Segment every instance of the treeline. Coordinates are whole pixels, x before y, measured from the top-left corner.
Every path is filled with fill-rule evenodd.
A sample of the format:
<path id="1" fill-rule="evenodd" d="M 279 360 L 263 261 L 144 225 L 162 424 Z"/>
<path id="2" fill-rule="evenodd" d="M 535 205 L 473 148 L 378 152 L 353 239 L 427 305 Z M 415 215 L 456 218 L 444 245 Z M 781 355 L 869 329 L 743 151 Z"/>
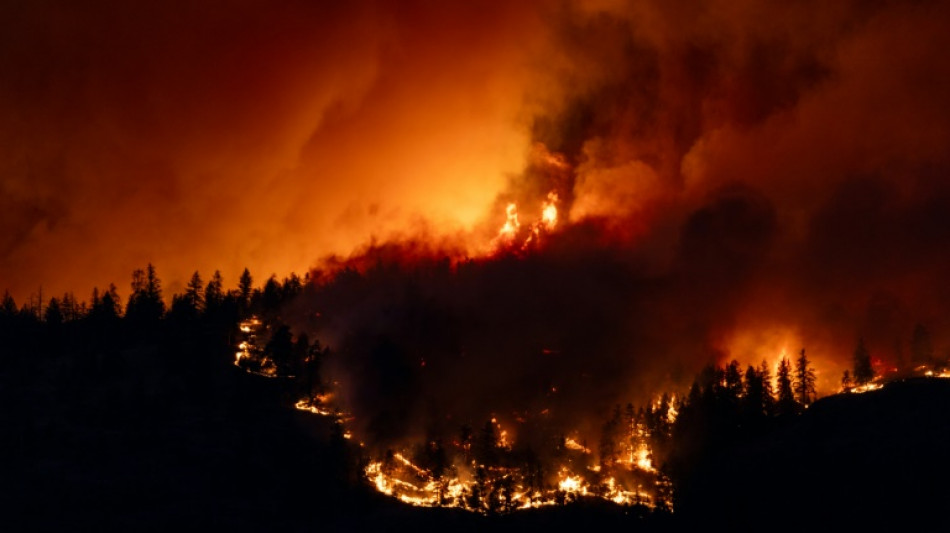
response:
<path id="1" fill-rule="evenodd" d="M 309 279 L 292 274 L 281 281 L 272 275 L 261 287 L 255 287 L 250 272 L 245 268 L 235 288 L 226 289 L 220 272 L 216 271 L 206 283 L 197 271 L 191 277 L 183 293 L 171 295 L 170 306 L 164 295 L 161 281 L 152 263 L 132 273 L 131 290 L 124 302 L 115 285 L 111 283 L 105 290 L 94 287 L 89 300 L 80 300 L 71 292 L 46 300 L 40 295 L 19 306 L 9 292 L 5 292 L 0 303 L 0 335 L 8 355 L 31 355 L 50 354 L 164 341 L 169 334 L 175 339 L 204 332 L 220 340 L 232 337 L 240 319 L 255 313 L 276 321 L 283 305 L 301 292 Z"/>

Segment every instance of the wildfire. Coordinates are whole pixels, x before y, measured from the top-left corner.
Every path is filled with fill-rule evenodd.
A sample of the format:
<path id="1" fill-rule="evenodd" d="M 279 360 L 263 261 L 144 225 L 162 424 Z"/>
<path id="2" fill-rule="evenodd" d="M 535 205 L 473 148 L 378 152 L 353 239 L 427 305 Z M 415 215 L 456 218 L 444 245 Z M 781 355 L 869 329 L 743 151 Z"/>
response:
<path id="1" fill-rule="evenodd" d="M 641 505 L 653 508 L 659 505 L 672 509 L 672 492 L 670 482 L 655 468 L 646 430 L 640 425 L 630 426 L 622 441 L 636 443 L 629 450 L 629 459 L 601 459 L 599 464 L 591 464 L 595 453 L 576 434 L 563 440 L 563 448 L 575 453 L 560 457 L 548 476 L 542 477 L 540 465 L 519 464 L 513 451 L 515 444 L 513 437 L 495 416 L 489 422 L 491 430 L 485 435 L 493 435 L 490 445 L 494 459 L 487 460 L 477 454 L 486 444 L 473 445 L 471 441 L 453 441 L 449 448 L 441 451 L 443 462 L 429 468 L 421 465 L 431 463 L 431 455 L 421 449 L 390 451 L 382 458 L 366 462 L 363 473 L 367 481 L 380 492 L 410 505 L 429 507 L 453 507 L 481 513 L 505 512 L 563 504 L 581 498 L 602 498 L 621 505 Z M 266 342 L 267 326 L 256 316 L 238 324 L 243 337 L 238 344 L 234 364 L 248 372 L 267 377 L 280 377 L 277 366 L 270 362 L 259 345 Z M 349 425 L 353 418 L 334 404 L 334 392 L 327 392 L 296 401 L 294 408 L 318 416 L 331 417 L 343 426 L 343 439 L 352 440 L 354 435 Z M 658 401 L 651 407 L 670 423 L 677 417 L 671 401 Z M 552 229 L 556 223 L 556 194 L 552 193 L 542 221 Z M 518 213 L 512 208 L 509 220 L 515 228 Z M 434 441 L 425 446 L 442 446 Z"/>
<path id="2" fill-rule="evenodd" d="M 507 242 L 511 242 L 515 237 L 520 229 L 520 223 L 518 217 L 517 207 L 515 203 L 509 203 L 506 207 L 506 220 L 499 233 L 498 238 L 503 239 Z"/>
<path id="3" fill-rule="evenodd" d="M 555 191 L 550 191 L 547 196 L 547 200 L 542 205 L 542 223 L 546 230 L 551 231 L 556 227 L 558 220 L 558 213 L 557 208 L 558 196 Z"/>
<path id="4" fill-rule="evenodd" d="M 564 443 L 565 447 L 571 450 L 579 451 L 585 454 L 590 454 L 591 450 L 585 446 L 579 443 L 573 438 L 566 438 Z"/>
<path id="5" fill-rule="evenodd" d="M 563 467 L 559 473 L 560 479 L 558 483 L 559 490 L 572 494 L 577 494 L 586 495 L 588 491 L 587 486 L 583 479 L 580 476 L 572 475 L 570 471 Z"/>
<path id="6" fill-rule="evenodd" d="M 558 207 L 559 197 L 556 191 L 550 191 L 542 202 L 540 219 L 528 226 L 525 236 L 519 218 L 517 203 L 509 203 L 506 207 L 506 220 L 491 243 L 491 253 L 504 249 L 513 249 L 519 251 L 524 251 L 537 244 L 544 233 L 549 233 L 556 228 L 558 221 Z"/>
<path id="7" fill-rule="evenodd" d="M 870 382 L 858 385 L 853 385 L 843 386 L 838 393 L 864 393 L 882 389 L 889 383 L 893 381 L 902 379 L 902 377 L 886 376 L 878 375 Z M 942 379 L 950 379 L 950 369 L 944 368 L 934 368 L 929 365 L 919 365 L 914 368 L 910 374 L 912 376 Z M 902 376 L 907 378 L 907 373 Z"/>
<path id="8" fill-rule="evenodd" d="M 237 345 L 238 349 L 235 353 L 234 365 L 248 372 L 268 378 L 285 377 L 291 376 L 279 376 L 277 368 L 273 361 L 264 355 L 264 351 L 260 345 L 266 342 L 267 328 L 259 318 L 255 316 L 239 322 L 239 330 L 244 338 Z"/>

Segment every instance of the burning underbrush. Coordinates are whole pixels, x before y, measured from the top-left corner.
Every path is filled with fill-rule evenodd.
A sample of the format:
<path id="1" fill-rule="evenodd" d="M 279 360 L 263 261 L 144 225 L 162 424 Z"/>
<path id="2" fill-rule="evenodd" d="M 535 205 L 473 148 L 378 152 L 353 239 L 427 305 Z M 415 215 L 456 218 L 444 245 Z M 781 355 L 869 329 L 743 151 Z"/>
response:
<path id="1" fill-rule="evenodd" d="M 758 196 L 743 189 L 730 192 L 687 224 L 680 248 L 673 251 L 674 266 L 664 273 L 633 250 L 598 243 L 596 223 L 559 224 L 557 204 L 569 195 L 552 190 L 542 197 L 535 222 L 523 222 L 516 203 L 506 203 L 504 221 L 479 254 L 461 256 L 414 242 L 377 244 L 349 259 L 330 261 L 281 313 L 286 321 L 252 317 L 239 324 L 241 332 L 234 364 L 251 373 L 295 383 L 299 410 L 334 419 L 352 448 L 359 450 L 361 478 L 381 492 L 415 506 L 457 508 L 479 513 L 497 513 L 562 504 L 588 498 L 661 511 L 673 510 L 673 478 L 680 482 L 700 455 L 773 426 L 770 420 L 799 414 L 819 396 L 831 391 L 833 359 L 842 352 L 833 341 L 818 345 L 818 370 L 802 349 L 793 372 L 785 353 L 817 337 L 811 330 L 783 327 L 798 321 L 770 315 L 760 322 L 781 324 L 763 341 L 760 324 L 751 324 L 749 335 L 734 335 L 748 311 L 744 297 L 758 294 L 745 266 L 767 250 L 758 233 L 728 239 L 733 255 L 716 270 L 696 267 L 711 249 L 704 244 L 708 228 L 768 226 L 774 215 Z M 842 389 L 855 393 L 879 389 L 888 381 L 879 377 Z M 730 356 L 763 362 L 744 370 L 737 360 L 722 368 L 714 365 Z M 656 397 L 658 391 L 685 391 L 689 376 L 700 375 L 687 395 Z M 307 334 L 333 347 L 333 352 L 307 341 Z"/>
<path id="2" fill-rule="evenodd" d="M 672 510 L 672 489 L 669 480 L 653 466 L 649 435 L 634 424 L 620 435 L 620 442 L 605 444 L 612 450 L 597 457 L 590 449 L 570 438 L 559 437 L 548 450 L 535 451 L 507 441 L 494 418 L 475 436 L 463 428 L 461 437 L 446 444 L 441 440 L 433 440 L 413 447 L 409 453 L 389 450 L 365 466 L 365 476 L 380 491 L 413 505 L 451 507 L 486 513 L 502 512 L 564 504 L 586 497 L 606 499 L 621 505 L 638 505 L 654 509 Z"/>
<path id="3" fill-rule="evenodd" d="M 358 450 L 361 477 L 378 491 L 413 506 L 457 508 L 486 515 L 565 504 L 587 498 L 607 500 L 619 505 L 672 513 L 674 485 L 665 470 L 674 451 L 675 439 L 685 439 L 717 417 L 738 428 L 755 427 L 768 417 L 802 413 L 808 402 L 783 406 L 781 363 L 774 383 L 766 363 L 741 375 L 737 361 L 723 367 L 710 366 L 698 377 L 686 398 L 664 394 L 641 408 L 616 406 L 597 432 L 569 430 L 547 408 L 537 412 L 518 411 L 505 416 L 495 414 L 480 426 L 444 424 L 415 439 L 407 437 L 384 444 L 374 441 L 359 419 L 338 403 L 347 396 L 340 382 L 322 381 L 294 405 L 296 409 L 332 419 L 353 450 Z M 280 372 L 284 365 L 271 359 L 273 348 L 260 348 L 256 343 L 273 344 L 272 328 L 255 316 L 239 324 L 243 334 L 234 364 L 253 374 L 299 381 L 299 377 Z M 846 387 L 840 393 L 862 393 L 882 389 L 890 383 L 909 378 L 950 378 L 950 372 L 939 366 L 919 365 Z M 443 418 L 455 420 L 450 412 Z"/>
<path id="4" fill-rule="evenodd" d="M 253 316 L 240 322 L 239 327 L 241 340 L 238 344 L 235 356 L 234 365 L 248 372 L 265 377 L 278 377 L 278 369 L 273 359 L 264 351 L 270 337 L 270 326 L 264 324 L 259 317 Z"/>

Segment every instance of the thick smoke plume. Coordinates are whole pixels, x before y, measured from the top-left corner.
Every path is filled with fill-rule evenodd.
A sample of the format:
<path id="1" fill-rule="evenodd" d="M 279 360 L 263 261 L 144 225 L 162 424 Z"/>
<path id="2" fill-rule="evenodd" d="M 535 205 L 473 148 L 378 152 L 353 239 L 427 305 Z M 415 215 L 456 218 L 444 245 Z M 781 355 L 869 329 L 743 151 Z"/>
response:
<path id="1" fill-rule="evenodd" d="M 734 357 L 745 363 L 773 362 L 804 347 L 819 366 L 819 388 L 832 389 L 861 336 L 883 369 L 909 353 L 910 334 L 919 322 L 930 330 L 938 357 L 947 354 L 950 181 L 950 62 L 950 5 L 945 2 L 626 1 L 509 3 L 367 2 L 330 7 L 315 2 L 154 5 L 105 1 L 80 6 L 57 2 L 11 3 L 0 9 L 0 150 L 0 277 L 21 301 L 42 282 L 48 294 L 121 280 L 147 260 L 159 265 L 169 291 L 179 290 L 195 267 L 207 274 L 220 266 L 229 280 L 246 265 L 262 276 L 313 264 L 318 256 L 324 277 L 298 309 L 299 324 L 336 350 L 332 376 L 346 383 L 349 406 L 368 431 L 388 440 L 444 421 L 443 411 L 460 418 L 548 409 L 559 423 L 583 426 L 579 412 L 648 397 L 665 382 L 683 383 L 705 363 Z M 535 220 L 552 190 L 559 197 L 559 226 L 525 252 L 503 253 L 492 244 L 509 203 L 516 203 L 523 223 Z"/>
<path id="2" fill-rule="evenodd" d="M 527 93 L 532 145 L 523 168 L 497 196 L 484 230 L 458 239 L 463 249 L 418 245 L 433 239 L 408 237 L 373 246 L 322 269 L 355 268 L 325 279 L 306 305 L 321 316 L 308 327 L 339 350 L 332 374 L 346 385 L 347 401 L 367 433 L 382 441 L 433 431 L 433 426 L 479 424 L 490 414 L 589 433 L 615 402 L 643 402 L 665 387 L 683 387 L 704 364 L 736 358 L 744 364 L 773 363 L 804 348 L 819 368 L 819 389 L 834 390 L 859 338 L 865 338 L 882 373 L 910 354 L 910 335 L 917 323 L 929 328 L 940 358 L 947 353 L 950 185 L 948 171 L 950 68 L 938 58 L 948 44 L 947 5 L 935 2 L 767 5 L 759 3 L 708 2 L 686 6 L 661 2 L 605 2 L 601 5 L 567 3 L 545 11 L 546 38 L 535 91 Z M 505 205 L 513 201 L 532 218 L 550 190 L 561 198 L 561 226 L 530 252 L 486 254 L 483 245 L 504 222 Z"/>

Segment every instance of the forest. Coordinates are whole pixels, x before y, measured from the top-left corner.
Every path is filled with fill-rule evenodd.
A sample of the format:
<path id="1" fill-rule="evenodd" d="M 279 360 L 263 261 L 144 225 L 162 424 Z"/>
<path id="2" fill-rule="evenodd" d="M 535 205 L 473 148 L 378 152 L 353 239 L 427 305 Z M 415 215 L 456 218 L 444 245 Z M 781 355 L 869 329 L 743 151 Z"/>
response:
<path id="1" fill-rule="evenodd" d="M 157 271 L 152 264 L 133 273 L 129 295 L 123 302 L 115 285 L 92 291 L 88 302 L 69 293 L 46 300 L 41 296 L 19 305 L 6 293 L 0 306 L 4 442 L 17 494 L 15 519 L 39 528 L 101 522 L 130 526 L 171 508 L 156 524 L 170 527 L 184 520 L 217 523 L 223 513 L 234 528 L 256 530 L 287 521 L 305 529 L 321 523 L 343 528 L 355 519 L 374 526 L 392 513 L 422 527 L 439 523 L 458 528 L 518 528 L 548 520 L 629 524 L 631 519 L 648 531 L 686 527 L 711 514 L 721 523 L 745 526 L 785 506 L 799 489 L 828 498 L 822 479 L 834 479 L 839 489 L 831 493 L 843 509 L 862 508 L 881 499 L 877 491 L 903 482 L 901 494 L 884 498 L 892 508 L 938 500 L 946 489 L 932 490 L 945 467 L 947 382 L 918 377 L 920 368 L 941 372 L 946 363 L 935 358 L 925 326 L 915 328 L 911 357 L 883 391 L 869 384 L 883 384 L 862 341 L 854 348 L 853 367 L 842 376 L 842 394 L 817 398 L 814 369 L 803 348 L 793 360 L 782 358 L 775 372 L 765 363 L 743 369 L 737 361 L 706 367 L 685 391 L 663 393 L 647 405 L 619 404 L 608 412 L 591 414 L 602 422 L 597 442 L 556 433 L 545 450 L 510 441 L 495 419 L 441 428 L 405 449 L 365 447 L 350 439 L 343 413 L 311 417 L 299 407 L 333 406 L 326 398 L 337 392 L 320 370 L 326 359 L 340 356 L 304 334 L 294 334 L 281 315 L 299 295 L 319 284 L 309 276 L 269 277 L 260 287 L 246 269 L 234 289 L 226 289 L 217 271 L 206 284 L 196 271 L 183 293 L 166 300 Z M 434 501 L 402 498 L 404 502 L 479 511 L 457 515 L 458 510 L 410 510 L 373 491 L 387 492 L 374 475 L 397 481 L 400 469 L 437 488 Z M 253 318 L 269 333 L 251 357 L 235 359 L 235 347 L 250 337 L 242 325 Z M 841 517 L 822 503 L 797 515 L 802 519 L 828 515 L 858 524 L 873 515 Z M 565 503 L 573 515 L 545 508 L 517 518 L 507 513 L 522 507 L 545 506 Z M 473 464 L 473 481 L 454 491 L 459 465 Z M 820 444 L 837 426 L 850 428 L 831 445 Z M 878 433 L 896 417 L 903 423 L 899 432 Z M 571 465 L 579 476 L 555 472 L 556 465 Z M 730 512 L 715 511 L 720 504 L 734 507 Z M 723 500 L 725 493 L 747 501 Z M 770 493 L 779 500 L 758 501 Z M 903 519 L 902 511 L 884 515 Z"/>

